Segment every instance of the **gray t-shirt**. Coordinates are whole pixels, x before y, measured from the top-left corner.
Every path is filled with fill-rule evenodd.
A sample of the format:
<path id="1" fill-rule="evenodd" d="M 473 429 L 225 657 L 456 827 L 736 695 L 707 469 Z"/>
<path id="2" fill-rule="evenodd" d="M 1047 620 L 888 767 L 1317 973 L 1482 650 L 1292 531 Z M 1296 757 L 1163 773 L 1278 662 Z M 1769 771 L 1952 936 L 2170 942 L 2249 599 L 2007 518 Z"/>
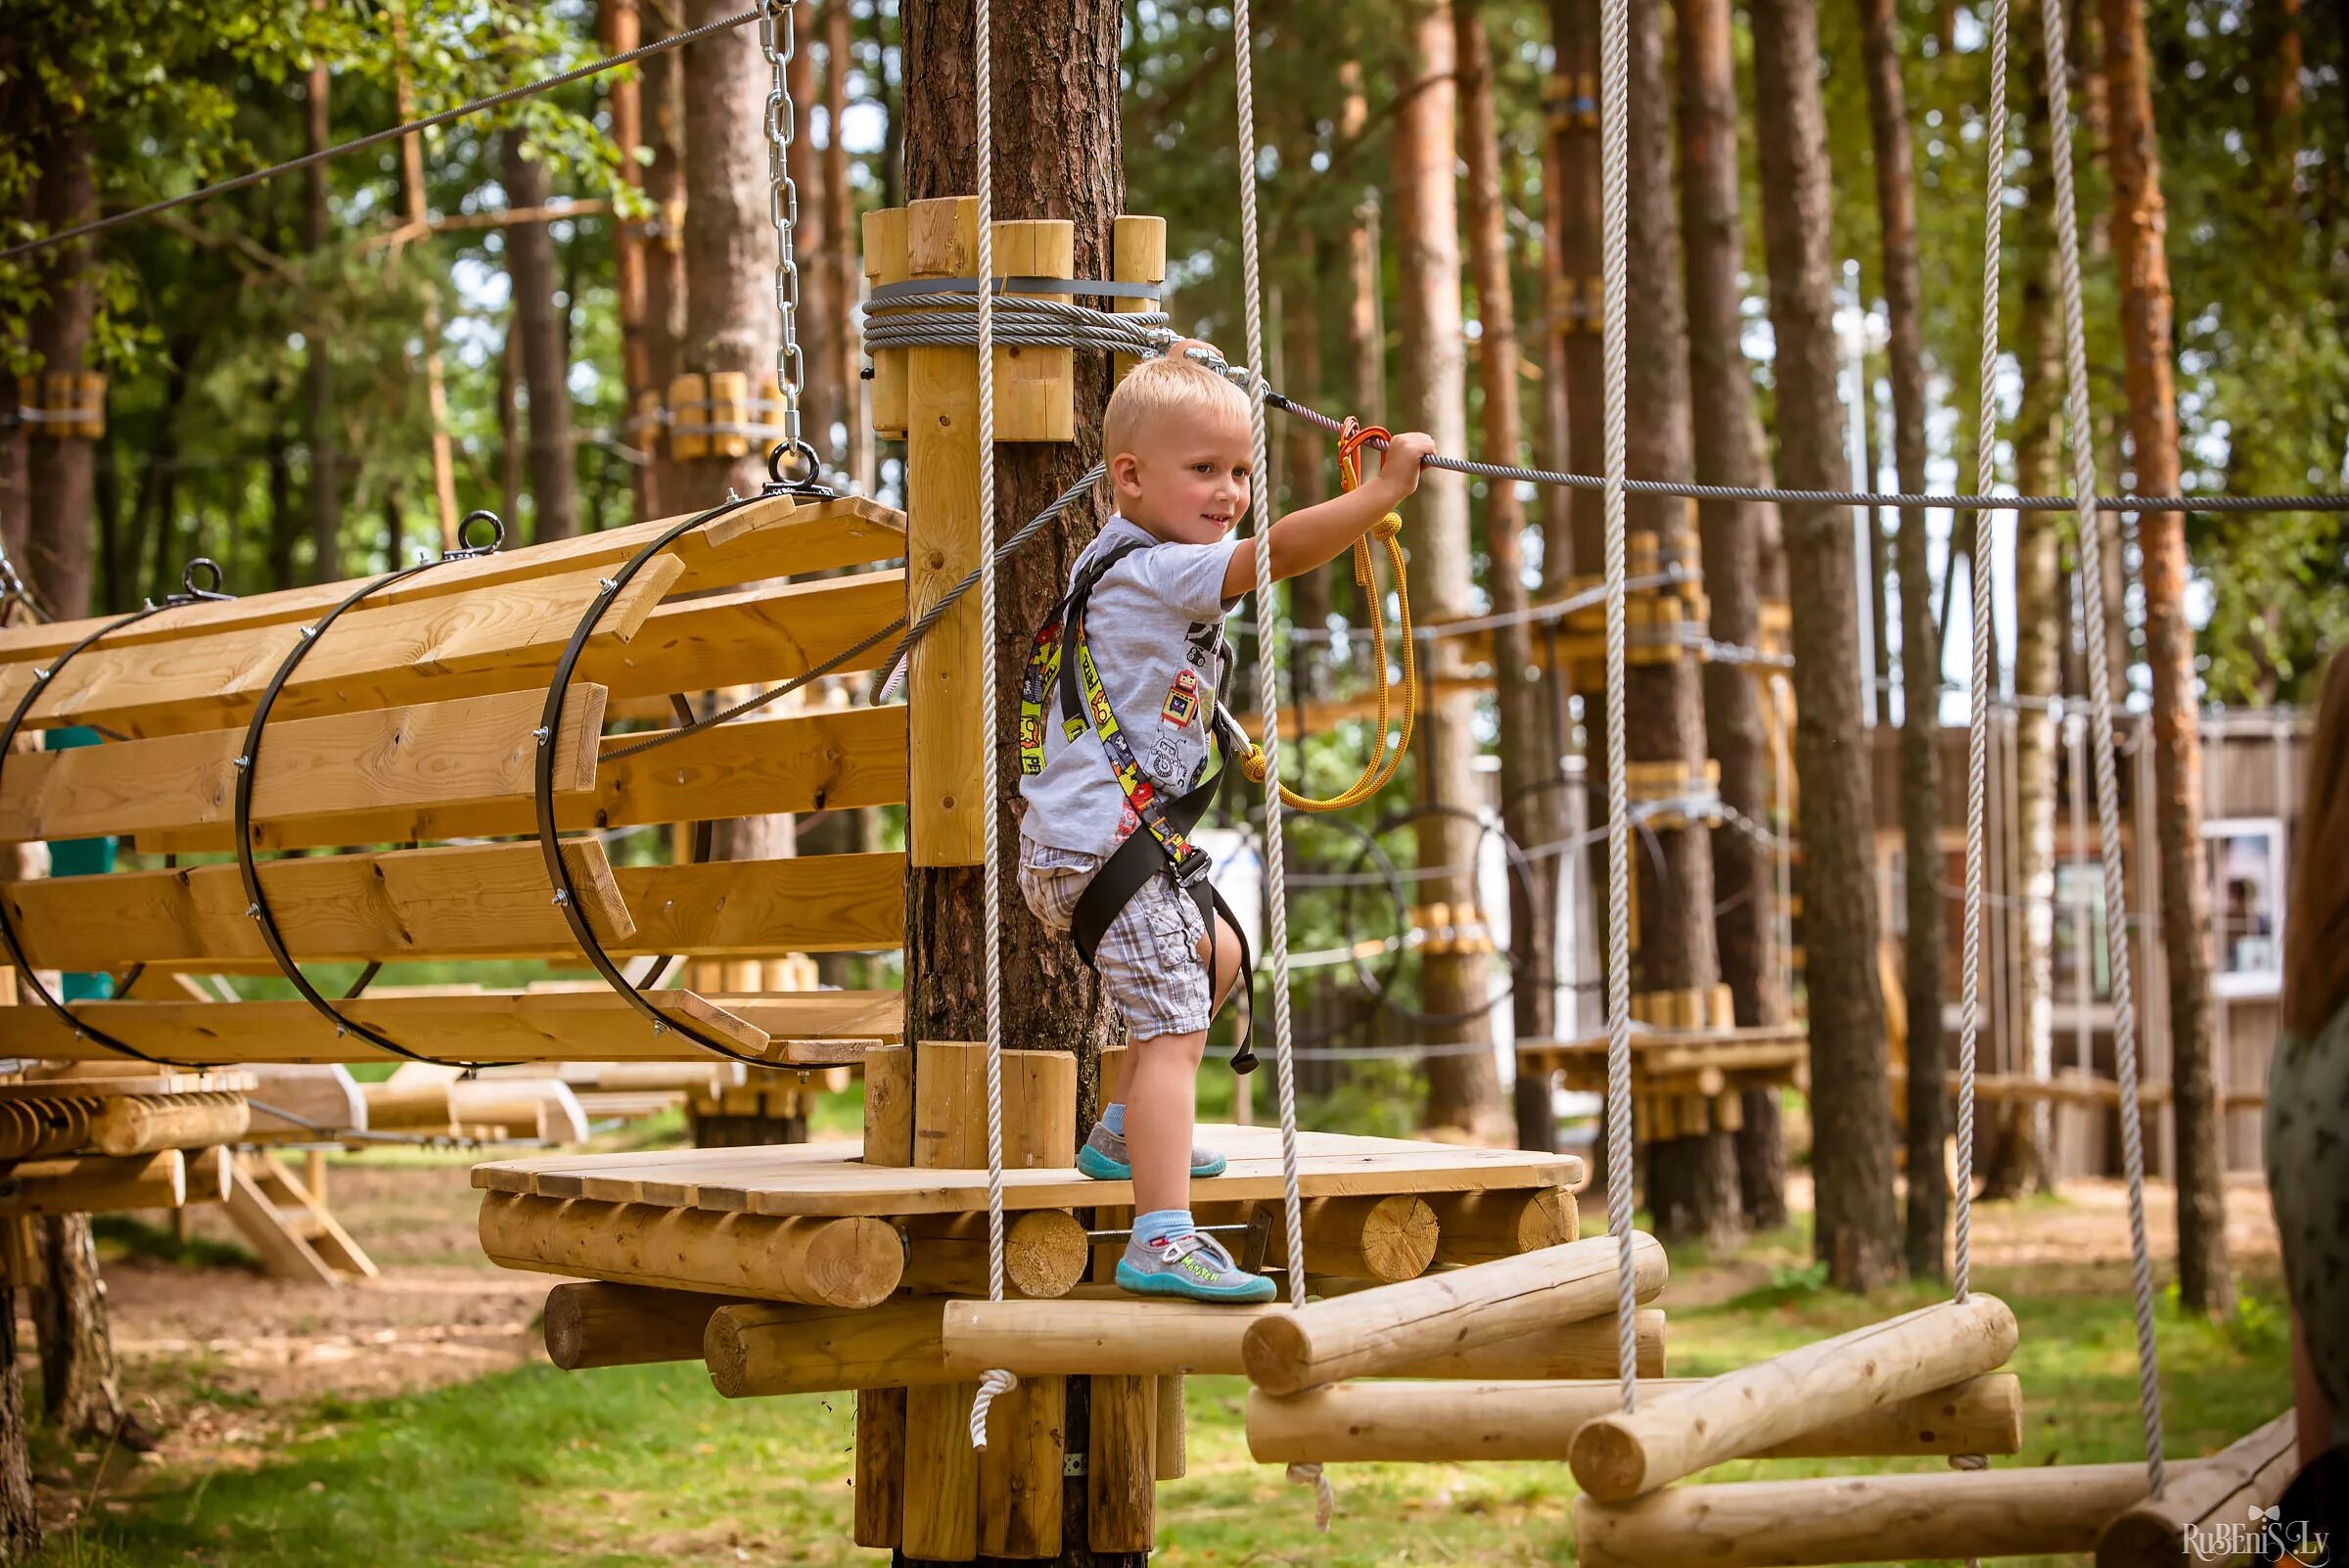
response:
<path id="1" fill-rule="evenodd" d="M 1204 774 L 1211 747 L 1210 721 L 1222 661 L 1221 620 L 1238 601 L 1223 599 L 1222 584 L 1233 551 L 1247 542 L 1235 536 L 1208 546 L 1161 542 L 1131 521 L 1114 515 L 1077 562 L 1071 578 L 1101 553 L 1133 538 L 1148 544 L 1128 554 L 1103 576 L 1090 594 L 1085 630 L 1105 693 L 1140 766 L 1165 796 L 1186 794 Z M 1138 825 L 1089 721 L 1073 740 L 1065 738 L 1064 717 L 1047 690 L 1044 727 L 1045 766 L 1020 783 L 1028 807 L 1021 826 L 1022 838 L 1055 849 L 1106 856 Z"/>

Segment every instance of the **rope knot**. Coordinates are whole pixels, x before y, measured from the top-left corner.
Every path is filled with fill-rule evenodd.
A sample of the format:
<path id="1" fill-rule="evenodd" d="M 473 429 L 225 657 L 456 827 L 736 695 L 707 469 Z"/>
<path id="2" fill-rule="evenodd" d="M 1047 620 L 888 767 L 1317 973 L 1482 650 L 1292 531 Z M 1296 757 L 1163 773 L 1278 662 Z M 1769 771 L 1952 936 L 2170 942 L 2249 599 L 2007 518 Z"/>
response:
<path id="1" fill-rule="evenodd" d="M 1008 1393 L 1018 1386 L 1017 1376 L 1007 1370 L 995 1369 L 984 1373 L 971 1412 L 969 1427 L 972 1448 L 983 1452 L 987 1447 L 987 1420 L 992 1404 L 998 1396 Z"/>
<path id="2" fill-rule="evenodd" d="M 1287 1466 L 1286 1479 L 1292 1484 L 1313 1486 L 1315 1494 L 1315 1522 L 1318 1532 L 1327 1533 L 1334 1514 L 1335 1504 L 1334 1493 L 1326 1477 L 1323 1465 L 1316 1463 L 1293 1463 Z"/>
<path id="3" fill-rule="evenodd" d="M 1372 537 L 1383 544 L 1394 539 L 1402 532 L 1403 521 L 1399 513 L 1389 511 L 1373 527 L 1371 530 Z"/>
<path id="4" fill-rule="evenodd" d="M 1262 746 L 1252 743 L 1240 765 L 1244 777 L 1252 784 L 1261 785 L 1266 782 L 1268 772 L 1268 764 Z"/>

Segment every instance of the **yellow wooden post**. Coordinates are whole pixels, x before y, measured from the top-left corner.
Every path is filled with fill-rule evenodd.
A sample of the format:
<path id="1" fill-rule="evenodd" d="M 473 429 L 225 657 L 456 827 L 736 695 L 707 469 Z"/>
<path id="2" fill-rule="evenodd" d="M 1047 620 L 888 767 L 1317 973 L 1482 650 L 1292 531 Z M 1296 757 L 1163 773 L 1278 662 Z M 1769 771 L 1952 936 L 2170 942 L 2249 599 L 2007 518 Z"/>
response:
<path id="1" fill-rule="evenodd" d="M 863 216 L 865 276 L 874 288 L 906 281 L 908 274 L 907 208 L 898 208 L 870 211 Z M 898 348 L 877 350 L 871 355 L 873 374 L 870 384 L 870 419 L 875 434 L 886 438 L 905 438 L 907 419 L 907 350 Z M 875 307 L 877 313 L 886 313 L 886 307 Z"/>
<path id="2" fill-rule="evenodd" d="M 1075 439 L 1074 348 L 999 346 L 994 349 L 995 436 L 998 441 L 1067 442 Z M 1060 278 L 1074 276 L 1074 224 L 1067 220 L 1020 220 L 995 223 L 991 264 L 999 278 Z M 1044 296 L 1069 300 L 1073 295 Z"/>
<path id="3" fill-rule="evenodd" d="M 1163 217 L 1128 214 L 1115 219 L 1113 230 L 1113 282 L 1162 284 L 1166 274 L 1166 225 Z M 1119 297 L 1111 305 L 1118 314 L 1143 313 L 1155 308 L 1153 300 Z M 1114 357 L 1113 375 L 1120 380 L 1139 361 L 1132 356 L 1120 355 Z"/>

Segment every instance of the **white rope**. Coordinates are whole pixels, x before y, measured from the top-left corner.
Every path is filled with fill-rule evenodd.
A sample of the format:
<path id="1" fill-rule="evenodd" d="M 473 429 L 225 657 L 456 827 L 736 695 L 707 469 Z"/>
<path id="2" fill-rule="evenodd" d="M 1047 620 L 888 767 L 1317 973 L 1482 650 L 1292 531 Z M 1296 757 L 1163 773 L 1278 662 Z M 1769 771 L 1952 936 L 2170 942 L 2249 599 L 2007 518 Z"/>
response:
<path id="1" fill-rule="evenodd" d="M 1987 509 L 1976 516 L 1976 542 L 1970 554 L 1972 617 L 1969 703 L 1967 812 L 1958 1058 L 1959 1086 L 1956 1142 L 1954 1296 L 1961 1304 L 1970 1292 L 1970 1222 L 1985 874 L 1985 821 L 1993 654 L 1991 556 L 1996 535 L 1997 512 Z M 1987 124 L 1984 265 L 1981 314 L 1977 441 L 1977 491 L 1988 495 L 1996 479 L 1996 376 L 2001 337 L 2002 244 L 2007 118 L 2006 85 L 2009 22 L 2008 0 L 1995 0 L 1991 22 L 1991 102 Z"/>
<path id="2" fill-rule="evenodd" d="M 979 290 L 977 342 L 979 493 L 982 568 L 979 584 L 983 845 L 987 1118 L 988 1131 L 989 1301 L 1002 1301 L 1005 1270 L 1003 1177 L 999 820 L 999 759 L 996 741 L 997 690 L 997 573 L 994 569 L 995 479 L 992 291 Z M 990 0 L 975 0 L 977 276 L 992 278 L 992 189 L 991 23 Z M 1005 1369 L 985 1372 L 969 1417 L 972 1447 L 985 1450 L 987 1416 L 995 1398 L 1017 1386 L 1017 1378 Z"/>
<path id="3" fill-rule="evenodd" d="M 1606 1140 L 1608 1230 L 1616 1242 L 1618 1270 L 1618 1365 L 1623 1410 L 1633 1411 L 1636 1401 L 1636 1308 L 1634 1267 L 1630 1031 L 1630 815 L 1626 761 L 1626 507 L 1628 331 L 1628 101 L 1629 0 L 1604 0 L 1601 37 L 1602 222 L 1604 311 L 1606 702 L 1608 788 L 1608 904 Z"/>
<path id="4" fill-rule="evenodd" d="M 1279 666 L 1269 533 L 1272 522 L 1264 378 L 1259 368 L 1248 375 L 1252 458 L 1251 509 L 1256 568 L 1257 657 L 1266 800 L 1265 849 L 1266 945 L 1269 962 L 1276 1090 L 1280 1128 L 1283 1215 L 1289 1292 L 1293 1309 L 1306 1302 L 1295 1082 L 1292 1049 L 1282 820 L 1277 672 Z M 1248 0 L 1235 0 L 1233 15 L 1241 232 L 1247 365 L 1261 368 L 1265 359 L 1257 184 L 1259 164 L 1253 95 L 1252 22 Z M 1290 1464 L 1288 1480 L 1314 1488 L 1316 1526 L 1327 1531 L 1335 1499 L 1321 1465 Z"/>
<path id="5" fill-rule="evenodd" d="M 2047 82 L 2050 108 L 2058 246 L 2065 340 L 2065 440 L 2072 459 L 2074 488 L 2079 495 L 2080 562 L 2087 615 L 2096 801 L 2107 909 L 2126 909 L 2109 669 L 2102 592 L 2102 515 L 2096 501 L 2096 467 L 2086 353 L 2080 252 L 2072 161 L 2066 20 L 2062 0 L 2043 4 Z M 2144 1170 L 2132 972 L 2126 940 L 2109 943 L 2113 1000 L 2113 1029 L 2125 1173 L 2127 1177 L 2141 1407 L 2150 1494 L 2159 1498 L 2165 1479 L 2151 1273 L 2143 1199 Z"/>

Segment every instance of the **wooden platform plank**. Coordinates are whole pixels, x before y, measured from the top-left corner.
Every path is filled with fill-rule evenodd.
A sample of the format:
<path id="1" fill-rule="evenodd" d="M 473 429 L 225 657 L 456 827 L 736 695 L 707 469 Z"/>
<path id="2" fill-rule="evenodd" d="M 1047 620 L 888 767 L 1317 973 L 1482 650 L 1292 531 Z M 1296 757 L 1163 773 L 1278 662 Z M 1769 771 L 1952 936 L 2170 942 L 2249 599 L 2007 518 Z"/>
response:
<path id="1" fill-rule="evenodd" d="M 808 855 L 769 860 L 661 867 L 623 867 L 616 873 L 619 893 L 636 918 L 630 951 L 690 952 L 702 957 L 896 948 L 901 945 L 904 926 L 905 855 L 896 852 Z"/>
<path id="2" fill-rule="evenodd" d="M 783 718 L 747 718 L 700 732 L 637 757 L 601 765 L 592 793 L 558 801 L 557 823 L 564 832 L 902 803 L 907 792 L 906 710 L 901 706 L 852 708 Z M 266 850 L 502 836 L 535 832 L 533 806 L 526 799 L 450 807 L 437 806 L 300 818 L 261 826 L 255 844 Z M 224 825 L 192 831 L 140 833 L 137 846 L 142 853 L 196 853 L 233 849 L 233 838 Z M 657 732 L 605 736 L 600 751 L 608 753 L 640 744 Z"/>
<path id="3" fill-rule="evenodd" d="M 903 515 L 865 498 L 849 496 L 805 505 L 785 496 L 761 497 L 681 537 L 668 548 L 685 568 L 672 592 L 699 592 L 755 581 L 896 560 L 903 556 Z M 369 602 L 388 605 L 621 563 L 680 520 L 668 518 L 439 566 L 384 591 Z M 355 579 L 169 608 L 107 638 L 108 647 L 125 647 L 308 621 L 346 597 Z M 34 623 L 0 631 L 0 664 L 45 659 L 69 647 L 114 618 Z"/>
<path id="4" fill-rule="evenodd" d="M 654 1202 L 653 1186 L 670 1193 L 677 1206 L 774 1216 L 898 1216 L 969 1212 L 986 1206 L 985 1171 L 867 1167 L 856 1159 L 854 1145 L 801 1145 L 764 1148 L 661 1151 L 661 1155 L 578 1156 L 494 1163 L 475 1168 L 474 1184 L 486 1190 Z M 1572 1157 L 1321 1133 L 1301 1133 L 1303 1190 L 1309 1198 L 1397 1192 L 1429 1193 L 1572 1184 L 1581 1178 L 1581 1161 Z M 1277 1130 L 1213 1126 L 1200 1129 L 1200 1140 L 1227 1154 L 1227 1173 L 1198 1186 L 1202 1202 L 1276 1198 L 1282 1190 Z M 1130 1183 L 1094 1181 L 1071 1170 L 1005 1171 L 1005 1203 L 1012 1210 L 1130 1204 Z"/>
<path id="5" fill-rule="evenodd" d="M 537 749 L 533 736 L 544 701 L 536 692 L 512 693 L 292 720 L 271 727 L 254 786 L 253 814 L 261 822 L 340 813 L 461 807 L 505 800 L 528 811 Z M 28 755 L 11 761 L 0 805 L 0 840 L 59 839 L 212 826 L 223 848 L 232 846 L 235 774 L 246 737 L 240 730 L 215 730 Z M 556 788 L 567 795 L 584 792 L 594 784 L 593 738 L 600 728 L 604 692 L 585 685 L 575 693 L 556 737 Z"/>
<path id="6" fill-rule="evenodd" d="M 657 1033 L 624 999 L 602 991 L 365 997 L 346 1006 L 347 1015 L 425 1055 L 459 1061 L 707 1061 L 714 1055 L 670 1031 Z M 351 1034 L 338 1038 L 331 1023 L 299 1000 L 210 1003 L 104 1001 L 75 1004 L 75 1015 L 134 1045 L 176 1060 L 266 1063 L 377 1061 L 390 1056 Z M 898 1029 L 902 1002 L 896 992 L 821 992 L 730 999 L 671 991 L 651 993 L 657 1007 L 777 1066 L 850 1063 Z M 44 1009 L 15 1008 L 0 1016 L 0 1053 L 71 1060 L 108 1060 L 115 1054 L 74 1033 Z"/>
<path id="7" fill-rule="evenodd" d="M 523 843 L 277 860 L 259 866 L 260 882 L 286 945 L 299 959 L 322 961 L 409 960 L 448 957 L 545 956 L 576 952 L 576 941 L 562 910 L 552 902 L 545 860 L 536 843 Z M 34 964 L 66 970 L 113 970 L 133 962 L 156 964 L 256 961 L 274 970 L 236 865 L 220 864 L 161 871 L 37 879 L 0 885 L 0 894 Z M 607 945 L 622 949 L 635 932 L 600 839 L 588 835 L 566 843 L 565 857 L 591 928 Z"/>
<path id="8" fill-rule="evenodd" d="M 528 672 L 551 668 L 598 592 L 605 569 L 593 568 L 479 592 L 352 609 L 321 638 L 276 698 L 271 715 L 289 719 L 447 699 L 544 683 Z M 32 711 L 33 724 L 93 723 L 132 738 L 227 728 L 244 723 L 302 631 L 298 626 L 279 625 L 134 647 L 90 649 L 59 672 Z M 683 570 L 672 557 L 649 563 L 607 608 L 589 650 L 607 657 L 637 633 Z M 32 681 L 30 666 L 0 667 L 0 702 L 12 708 Z"/>

